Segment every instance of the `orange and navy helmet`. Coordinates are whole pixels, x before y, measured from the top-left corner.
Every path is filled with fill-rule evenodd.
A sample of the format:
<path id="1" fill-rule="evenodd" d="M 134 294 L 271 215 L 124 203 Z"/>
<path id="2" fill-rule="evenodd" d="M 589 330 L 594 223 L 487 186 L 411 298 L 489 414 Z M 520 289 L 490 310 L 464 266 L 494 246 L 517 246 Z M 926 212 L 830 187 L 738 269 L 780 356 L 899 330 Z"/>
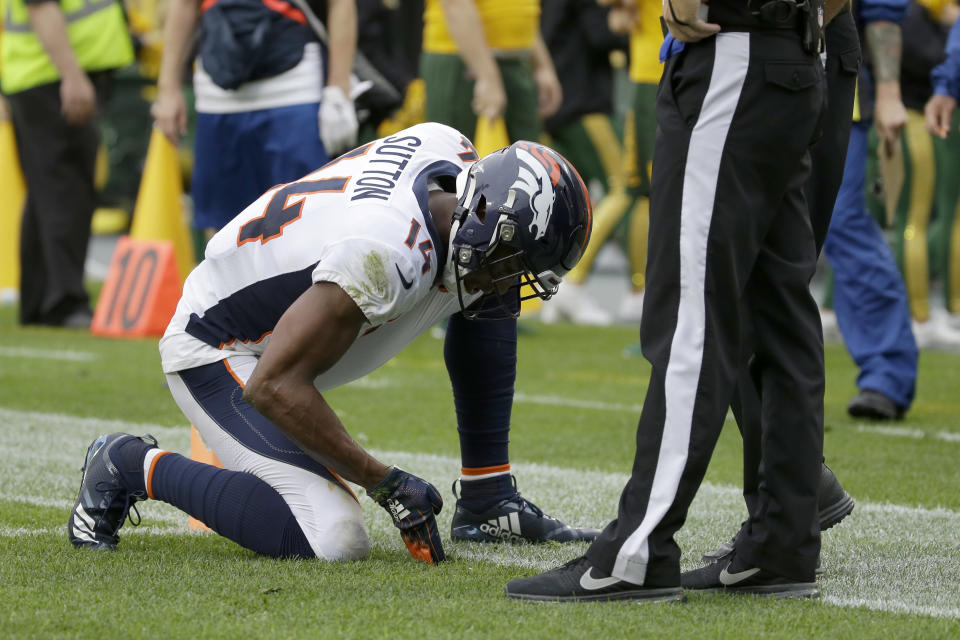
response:
<path id="1" fill-rule="evenodd" d="M 557 152 L 539 143 L 520 141 L 483 158 L 464 171 L 458 178 L 457 190 L 459 203 L 454 215 L 452 256 L 462 308 L 465 297 L 462 284 L 462 276 L 487 269 L 494 283 L 511 277 L 516 283 L 511 300 L 501 300 L 500 309 L 515 317 L 519 312 L 517 301 L 537 297 L 546 300 L 553 296 L 562 279 L 579 261 L 588 243 L 592 227 L 592 210 L 588 192 L 580 176 L 571 164 Z M 498 314 L 478 314 L 464 309 L 466 316 L 479 319 Z M 515 265 L 507 273 L 501 266 L 506 264 Z M 491 304 L 478 305 L 489 311 Z"/>

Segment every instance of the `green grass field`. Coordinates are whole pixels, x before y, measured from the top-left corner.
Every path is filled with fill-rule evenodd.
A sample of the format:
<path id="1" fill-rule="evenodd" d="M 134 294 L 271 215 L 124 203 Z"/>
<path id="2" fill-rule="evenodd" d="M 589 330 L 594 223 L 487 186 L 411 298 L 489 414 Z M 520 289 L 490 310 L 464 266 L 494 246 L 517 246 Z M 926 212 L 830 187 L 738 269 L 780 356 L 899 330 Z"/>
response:
<path id="1" fill-rule="evenodd" d="M 61 330 L 19 328 L 11 308 L 0 309 L 0 593 L 0 637 L 325 638 L 619 637 L 708 638 L 960 638 L 960 355 L 923 353 L 917 403 L 904 422 L 884 427 L 853 421 L 844 408 L 854 391 L 855 369 L 841 346 L 827 345 L 826 459 L 858 502 L 853 515 L 823 536 L 821 601 L 796 602 L 718 595 L 691 595 L 686 604 L 532 604 L 507 601 L 502 588 L 509 579 L 549 568 L 583 553 L 584 545 L 476 545 L 446 542 L 450 562 L 434 568 L 411 561 L 385 513 L 371 501 L 362 499 L 374 551 L 366 561 L 339 564 L 263 559 L 214 534 L 189 532 L 185 515 L 162 503 L 141 503 L 142 526 L 125 525 L 118 553 L 75 551 L 66 539 L 65 520 L 75 499 L 85 447 L 98 434 L 117 430 L 154 433 L 165 448 L 187 452 L 188 426 L 166 390 L 154 340 L 109 340 Z M 522 492 L 553 515 L 578 524 L 600 526 L 612 517 L 632 461 L 634 432 L 647 378 L 646 361 L 620 355 L 636 338 L 635 328 L 590 329 L 529 323 L 533 331 L 522 336 L 511 448 L 514 469 Z M 453 499 L 449 487 L 459 472 L 457 436 L 440 340 L 425 335 L 374 375 L 328 395 L 350 432 L 384 462 L 398 464 L 435 482 L 449 503 L 438 518 L 446 538 Z M 742 518 L 740 442 L 734 423 L 728 421 L 704 484 L 679 537 L 685 568 L 732 534 Z"/>

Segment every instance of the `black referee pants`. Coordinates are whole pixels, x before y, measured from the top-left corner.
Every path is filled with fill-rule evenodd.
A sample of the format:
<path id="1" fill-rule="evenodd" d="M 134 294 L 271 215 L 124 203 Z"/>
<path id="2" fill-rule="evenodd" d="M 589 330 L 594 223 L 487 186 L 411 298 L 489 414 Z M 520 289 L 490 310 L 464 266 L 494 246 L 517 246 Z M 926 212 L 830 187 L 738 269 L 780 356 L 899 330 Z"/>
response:
<path id="1" fill-rule="evenodd" d="M 842 178 L 850 132 L 857 77 L 861 55 L 856 25 L 851 12 L 847 10 L 833 18 L 826 30 L 826 80 L 828 101 L 822 137 L 811 150 L 812 171 L 805 188 L 818 255 L 823 245 Z M 751 362 L 743 369 L 732 407 L 744 439 L 744 496 L 750 517 L 737 535 L 736 550 L 753 558 L 757 564 L 766 565 L 763 541 L 781 539 L 786 533 L 775 529 L 777 522 L 769 522 L 764 516 L 769 510 L 770 479 L 765 477 L 761 455 L 762 436 L 760 394 Z M 749 323 L 745 323 L 745 345 L 752 345 L 752 331 Z"/>
<path id="2" fill-rule="evenodd" d="M 83 285 L 84 265 L 89 241 L 96 196 L 94 181 L 95 162 L 99 141 L 99 132 L 96 118 L 80 126 L 69 125 L 61 115 L 60 86 L 59 82 L 43 85 L 7 96 L 11 111 L 20 162 L 27 188 L 21 228 L 20 261 L 20 323 L 25 324 L 61 324 L 70 313 L 89 309 L 89 297 Z M 101 77 L 94 77 L 96 84 L 102 85 Z"/>
<path id="3" fill-rule="evenodd" d="M 707 467 L 733 394 L 743 355 L 741 335 L 745 313 L 753 322 L 758 375 L 762 386 L 762 454 L 767 474 L 783 479 L 789 494 L 772 497 L 769 518 L 780 520 L 789 537 L 769 543 L 779 554 L 777 566 L 765 567 L 787 576 L 812 580 L 819 548 L 816 497 L 822 453 L 823 354 L 818 309 L 807 287 L 817 262 L 813 233 L 802 190 L 809 171 L 808 149 L 814 138 L 824 101 L 823 70 L 817 57 L 804 53 L 793 29 L 724 33 L 687 47 L 668 61 L 657 98 L 658 133 L 654 153 L 645 312 L 641 326 L 641 343 L 653 369 L 637 432 L 637 449 L 631 477 L 622 494 L 617 517 L 586 553 L 592 564 L 623 580 L 653 586 L 679 585 L 679 549 L 672 537 L 682 524 Z"/>

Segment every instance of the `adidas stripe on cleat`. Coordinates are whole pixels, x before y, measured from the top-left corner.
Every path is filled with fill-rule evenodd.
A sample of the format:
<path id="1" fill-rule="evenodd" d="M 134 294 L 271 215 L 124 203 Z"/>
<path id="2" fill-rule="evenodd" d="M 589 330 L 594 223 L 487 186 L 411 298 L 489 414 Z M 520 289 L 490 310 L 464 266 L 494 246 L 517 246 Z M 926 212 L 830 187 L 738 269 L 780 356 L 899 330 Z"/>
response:
<path id="1" fill-rule="evenodd" d="M 451 539 L 459 541 L 488 542 L 555 542 L 592 541 L 601 533 L 596 529 L 572 527 L 546 514 L 530 501 L 524 498 L 518 492 L 478 514 L 466 509 L 458 499 L 451 526 Z M 454 483 L 454 494 L 456 498 L 456 483 Z"/>
<path id="2" fill-rule="evenodd" d="M 523 540 L 520 522 L 519 512 L 512 512 L 508 514 L 499 516 L 495 519 L 491 519 L 484 523 L 480 523 L 479 527 L 480 531 L 487 535 L 493 536 L 502 539 L 508 539 Z"/>
<path id="3" fill-rule="evenodd" d="M 67 527 L 69 540 L 76 547 L 111 550 L 116 549 L 119 539 L 118 532 L 128 515 L 131 507 L 138 501 L 146 499 L 146 492 L 138 488 L 130 488 L 124 478 L 124 473 L 135 472 L 139 470 L 121 470 L 116 459 L 111 454 L 115 455 L 120 446 L 132 440 L 139 440 L 143 451 L 156 447 L 157 441 L 151 436 L 138 437 L 120 433 L 99 436 L 89 447 L 85 459 L 79 495 L 70 515 Z M 130 522 L 135 525 L 139 524 L 139 513 L 137 519 Z"/>

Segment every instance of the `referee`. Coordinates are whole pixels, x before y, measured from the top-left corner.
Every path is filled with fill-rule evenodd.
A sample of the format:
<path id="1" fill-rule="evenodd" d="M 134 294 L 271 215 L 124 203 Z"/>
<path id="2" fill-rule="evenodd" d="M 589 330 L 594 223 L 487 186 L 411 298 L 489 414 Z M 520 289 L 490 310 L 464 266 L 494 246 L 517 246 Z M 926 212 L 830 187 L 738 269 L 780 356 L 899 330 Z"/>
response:
<path id="1" fill-rule="evenodd" d="M 818 596 L 814 575 L 820 543 L 817 527 L 817 496 L 822 456 L 824 368 L 819 313 L 807 286 L 817 263 L 814 235 L 803 191 L 810 164 L 808 148 L 815 141 L 825 100 L 824 73 L 819 57 L 818 8 L 809 0 L 801 6 L 790 0 L 714 0 L 702 7 L 699 0 L 665 0 L 662 14 L 671 34 L 661 51 L 669 57 L 657 97 L 658 136 L 655 143 L 645 309 L 640 340 L 653 369 L 638 427 L 633 473 L 621 496 L 618 514 L 583 557 L 543 574 L 510 582 L 506 589 L 508 597 L 541 600 L 681 600 L 679 549 L 674 539 L 701 482 L 724 421 L 742 357 L 741 327 L 748 320 L 753 323 L 757 374 L 763 398 L 761 455 L 771 487 L 770 506 L 765 514 L 784 535 L 737 548 L 719 576 L 717 587 L 778 595 Z"/>
<path id="2" fill-rule="evenodd" d="M 826 59 L 825 64 L 828 104 L 821 138 L 811 150 L 812 169 L 804 190 L 809 210 L 818 255 L 823 246 L 842 179 L 850 131 L 861 52 L 856 23 L 849 4 L 844 4 L 825 30 Z M 704 555 L 707 566 L 681 574 L 681 583 L 685 589 L 709 589 L 715 587 L 720 572 L 727 564 L 735 548 L 750 544 L 749 540 L 781 537 L 784 533 L 776 528 L 789 523 L 762 516 L 770 511 L 770 495 L 777 495 L 776 489 L 771 490 L 771 480 L 764 475 L 764 468 L 772 462 L 762 460 L 762 402 L 752 369 L 755 362 L 751 358 L 742 369 L 731 407 L 743 437 L 744 455 L 744 497 L 750 514 L 733 540 L 723 543 L 716 551 Z M 852 512 L 855 504 L 851 496 L 845 491 L 834 473 L 824 463 L 822 467 L 818 495 L 818 524 L 821 531 L 836 525 Z M 744 326 L 744 342 L 751 345 L 754 333 L 748 321 Z"/>

